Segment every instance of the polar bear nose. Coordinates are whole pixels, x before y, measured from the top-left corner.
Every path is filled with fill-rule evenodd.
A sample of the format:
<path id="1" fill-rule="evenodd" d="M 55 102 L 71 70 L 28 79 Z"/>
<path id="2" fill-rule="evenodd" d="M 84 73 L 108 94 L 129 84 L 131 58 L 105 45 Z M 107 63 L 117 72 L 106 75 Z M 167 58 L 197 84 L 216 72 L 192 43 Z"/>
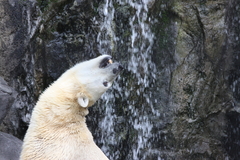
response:
<path id="1" fill-rule="evenodd" d="M 118 64 L 117 68 L 114 68 L 113 71 L 114 74 L 117 74 L 124 69 L 122 65 L 120 64 Z"/>

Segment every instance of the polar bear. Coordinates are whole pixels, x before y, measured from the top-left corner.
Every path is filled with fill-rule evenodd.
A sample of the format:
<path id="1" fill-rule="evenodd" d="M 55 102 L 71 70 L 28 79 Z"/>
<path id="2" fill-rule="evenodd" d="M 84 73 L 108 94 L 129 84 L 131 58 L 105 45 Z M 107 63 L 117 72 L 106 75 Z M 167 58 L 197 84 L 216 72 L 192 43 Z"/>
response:
<path id="1" fill-rule="evenodd" d="M 112 84 L 114 80 L 123 68 L 118 62 L 113 63 L 110 55 L 102 55 L 94 59 L 77 64 L 68 70 L 42 93 L 33 111 L 29 127 L 24 139 L 20 160 L 106 160 L 108 159 L 100 149 L 94 142 L 93 137 L 85 122 L 85 117 L 88 113 L 88 107 L 92 106 L 100 97 Z"/>

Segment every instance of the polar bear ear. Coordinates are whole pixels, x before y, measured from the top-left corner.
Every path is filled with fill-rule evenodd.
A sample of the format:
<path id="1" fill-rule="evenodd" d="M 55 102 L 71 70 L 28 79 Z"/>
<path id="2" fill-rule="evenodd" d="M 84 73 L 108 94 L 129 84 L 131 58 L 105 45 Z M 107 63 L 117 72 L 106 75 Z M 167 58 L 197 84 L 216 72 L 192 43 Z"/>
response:
<path id="1" fill-rule="evenodd" d="M 78 96 L 78 101 L 79 105 L 85 108 L 87 107 L 89 103 L 89 99 L 86 97 L 82 95 L 79 97 Z"/>

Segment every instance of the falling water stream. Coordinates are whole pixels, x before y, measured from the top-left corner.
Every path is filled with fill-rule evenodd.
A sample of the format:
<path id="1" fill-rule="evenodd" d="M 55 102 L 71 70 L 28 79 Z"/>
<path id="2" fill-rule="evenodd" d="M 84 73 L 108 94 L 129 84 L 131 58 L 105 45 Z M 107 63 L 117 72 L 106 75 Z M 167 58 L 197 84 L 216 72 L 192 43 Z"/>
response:
<path id="1" fill-rule="evenodd" d="M 95 0 L 91 1 L 75 0 L 45 1 L 41 0 L 27 1 L 10 1 L 2 1 L 1 43 L 3 55 L 1 59 L 1 75 L 18 94 L 14 103 L 1 125 L 1 129 L 14 135 L 23 138 L 29 122 L 31 111 L 40 93 L 54 80 L 69 67 L 78 62 L 95 56 L 99 53 L 112 55 L 114 60 L 121 62 L 125 69 L 117 78 L 113 85 L 90 110 L 87 122 L 96 143 L 100 147 L 110 160 L 156 160 L 179 159 L 238 159 L 240 146 L 239 140 L 240 130 L 239 124 L 240 120 L 240 60 L 239 56 L 240 52 L 240 7 L 239 0 L 198 1 L 140 0 Z"/>
<path id="2" fill-rule="evenodd" d="M 121 159 L 119 151 L 112 152 L 110 153 L 109 151 L 126 136 L 126 132 L 120 133 L 114 133 L 114 126 L 118 125 L 118 121 L 129 121 L 130 124 L 135 132 L 134 136 L 135 138 L 134 144 L 131 144 L 130 150 L 127 159 L 131 159 L 135 160 L 140 159 L 145 159 L 154 152 L 157 156 L 156 159 L 161 159 L 159 151 L 155 151 L 152 149 L 150 139 L 152 139 L 154 135 L 152 134 L 153 124 L 149 117 L 151 116 L 155 117 L 160 115 L 156 109 L 155 111 L 152 101 L 149 99 L 152 99 L 151 94 L 148 90 L 154 84 L 156 77 L 156 68 L 151 59 L 154 36 L 154 34 L 151 30 L 150 24 L 151 20 L 148 16 L 148 8 L 154 0 L 143 0 L 139 1 L 125 0 L 115 0 L 117 4 L 130 6 L 136 13 L 129 17 L 130 29 L 130 44 L 128 47 L 128 56 L 129 58 L 125 64 L 127 71 L 132 74 L 134 81 L 139 88 L 133 90 L 132 85 L 128 84 L 129 81 L 125 80 L 122 74 L 120 78 L 126 86 L 124 88 L 120 87 L 118 83 L 114 83 L 112 90 L 111 90 L 102 96 L 103 102 L 106 104 L 100 104 L 106 106 L 105 112 L 105 116 L 100 123 L 101 133 L 102 137 L 99 143 L 103 144 L 102 149 L 110 159 Z M 111 0 L 105 0 L 105 4 L 102 6 L 101 11 L 103 13 L 104 19 L 101 25 L 97 40 L 99 44 L 99 49 L 101 53 L 108 53 L 115 49 L 116 43 L 120 43 L 120 37 L 116 37 L 115 32 L 115 26 L 114 19 L 115 9 Z M 116 106 L 120 104 L 115 104 L 115 96 L 121 97 L 127 99 L 133 94 L 142 98 L 141 102 L 133 101 L 127 101 L 127 106 L 123 106 L 130 112 L 130 119 L 128 120 L 124 119 L 124 117 L 118 117 L 116 113 Z M 113 90 L 117 91 L 118 94 L 113 95 Z"/>

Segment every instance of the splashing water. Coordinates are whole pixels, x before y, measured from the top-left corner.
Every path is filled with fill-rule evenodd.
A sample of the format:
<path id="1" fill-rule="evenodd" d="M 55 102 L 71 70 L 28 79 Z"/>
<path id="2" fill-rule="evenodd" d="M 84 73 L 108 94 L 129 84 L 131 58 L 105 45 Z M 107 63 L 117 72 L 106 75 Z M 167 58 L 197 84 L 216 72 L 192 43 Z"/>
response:
<path id="1" fill-rule="evenodd" d="M 125 106 L 130 113 L 131 117 L 128 121 L 135 130 L 135 143 L 131 147 L 131 156 L 128 156 L 128 159 L 148 159 L 147 157 L 153 153 L 153 152 L 158 155 L 158 160 L 161 159 L 158 151 L 152 149 L 150 139 L 154 136 L 151 132 L 153 128 L 153 124 L 149 117 L 149 113 L 153 116 L 159 116 L 160 114 L 158 111 L 154 110 L 153 102 L 151 100 L 151 92 L 147 90 L 153 86 L 156 78 L 156 67 L 151 59 L 153 43 L 155 38 L 150 26 L 151 18 L 148 17 L 148 6 L 154 2 L 154 0 L 142 0 L 138 2 L 130 0 L 117 0 L 116 2 L 121 5 L 127 5 L 135 10 L 135 14 L 129 17 L 131 36 L 130 35 L 131 41 L 128 52 L 130 58 L 127 63 L 127 70 L 132 74 L 136 87 L 137 85 L 136 94 L 133 90 L 134 86 L 127 83 L 128 81 L 121 77 L 127 88 L 123 91 L 118 83 L 114 83 L 113 88 L 101 97 L 105 103 L 105 116 L 100 123 L 102 135 L 100 144 L 104 144 L 102 149 L 110 159 L 119 159 L 121 154 L 117 150 L 112 153 L 109 152 L 116 143 L 120 142 L 123 137 L 125 136 L 124 133 L 119 134 L 114 132 L 114 127 L 119 119 L 121 122 L 122 117 L 118 117 L 114 106 L 116 96 L 127 98 L 134 94 L 140 97 L 143 99 L 141 104 L 135 101 L 128 101 L 126 106 Z M 104 17 L 97 40 L 99 44 L 99 49 L 101 53 L 108 53 L 107 50 L 113 50 L 116 43 L 119 38 L 114 34 L 115 26 L 113 21 L 114 19 L 115 9 L 111 0 L 105 0 L 105 4 L 103 5 L 102 10 Z M 114 96 L 112 91 L 117 91 Z"/>
<path id="2" fill-rule="evenodd" d="M 104 5 L 101 7 L 100 12 L 101 14 L 102 12 L 103 20 L 103 21 L 100 27 L 100 31 L 97 37 L 97 41 L 99 44 L 99 49 L 100 53 L 109 53 L 114 49 L 114 45 L 116 42 L 116 38 L 114 30 L 114 24 L 113 22 L 115 10 L 114 8 L 111 0 L 106 0 Z"/>
<path id="3" fill-rule="evenodd" d="M 131 35 L 131 45 L 130 52 L 132 53 L 130 61 L 128 63 L 128 70 L 134 73 L 138 81 L 138 83 L 141 87 L 137 91 L 137 95 L 140 96 L 140 94 L 144 92 L 145 88 L 149 88 L 151 83 L 149 79 L 155 79 L 156 68 L 154 64 L 150 59 L 152 52 L 152 48 L 153 44 L 154 36 L 150 29 L 151 28 L 147 22 L 148 21 L 152 21 L 147 17 L 148 9 L 148 4 L 152 0 L 143 0 L 141 3 L 129 1 L 127 2 L 132 7 L 136 9 L 136 14 L 130 18 L 130 24 L 132 32 Z M 143 110 L 136 109 L 132 109 L 132 114 L 137 116 L 141 115 L 140 117 L 135 119 L 133 123 L 134 128 L 138 131 L 137 141 L 137 145 L 133 149 L 133 159 L 139 159 L 139 152 L 147 148 L 150 149 L 151 144 L 148 144 L 149 137 L 152 137 L 151 131 L 153 127 L 150 120 L 148 115 L 144 115 L 148 113 L 138 113 Z M 144 95 L 147 104 L 143 105 L 143 108 L 147 107 L 151 107 L 152 113 L 156 113 L 153 108 L 153 104 L 151 103 L 149 95 Z M 146 159 L 146 153 L 141 159 Z M 143 70 L 139 71 L 139 69 L 140 68 Z M 135 107 L 130 107 L 133 108 Z"/>

